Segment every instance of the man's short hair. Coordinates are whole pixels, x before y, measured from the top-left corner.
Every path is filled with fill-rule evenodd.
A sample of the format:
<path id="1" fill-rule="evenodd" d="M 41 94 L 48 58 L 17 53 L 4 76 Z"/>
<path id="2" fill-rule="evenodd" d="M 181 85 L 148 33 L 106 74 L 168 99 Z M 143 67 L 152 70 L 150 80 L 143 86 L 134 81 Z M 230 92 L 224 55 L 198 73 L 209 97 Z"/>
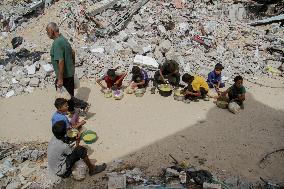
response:
<path id="1" fill-rule="evenodd" d="M 62 98 L 57 98 L 54 103 L 54 107 L 55 105 L 56 109 L 61 109 L 59 108 L 63 107 L 64 104 L 68 102 L 66 99 Z"/>
<path id="2" fill-rule="evenodd" d="M 54 32 L 59 32 L 59 28 L 56 23 L 52 22 L 50 22 L 47 26 L 47 28 L 51 28 Z"/>
<path id="3" fill-rule="evenodd" d="M 238 75 L 238 77 L 237 75 L 234 79 L 234 82 L 236 82 L 240 80 L 243 80 L 243 77 Z"/>
<path id="4" fill-rule="evenodd" d="M 63 121 L 58 121 L 53 125 L 52 130 L 52 131 L 54 135 L 57 139 L 61 139 L 64 138 L 65 134 L 66 136 L 66 125 L 65 121 L 61 120 Z"/>

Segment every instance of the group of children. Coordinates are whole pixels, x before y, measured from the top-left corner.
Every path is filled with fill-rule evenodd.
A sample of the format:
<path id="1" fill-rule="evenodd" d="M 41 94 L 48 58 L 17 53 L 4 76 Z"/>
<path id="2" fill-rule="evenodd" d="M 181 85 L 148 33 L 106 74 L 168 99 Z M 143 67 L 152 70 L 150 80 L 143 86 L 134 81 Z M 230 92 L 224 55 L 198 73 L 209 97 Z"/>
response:
<path id="1" fill-rule="evenodd" d="M 92 164 L 87 154 L 87 149 L 80 145 L 80 134 L 75 139 L 67 137 L 67 132 L 72 129 L 80 129 L 87 121 L 79 121 L 79 117 L 77 113 L 72 113 L 73 117 L 70 121 L 68 117 L 68 100 L 61 98 L 56 99 L 54 104 L 57 110 L 52 117 L 52 131 L 54 135 L 49 143 L 48 150 L 48 163 L 50 170 L 54 172 L 55 174 L 64 178 L 71 176 L 73 166 L 78 160 L 83 159 L 89 169 L 89 174 L 92 175 L 104 171 L 106 167 L 106 164 L 96 166 Z M 185 97 L 185 102 L 196 101 L 199 99 L 209 100 L 208 95 L 209 88 L 214 88 L 218 94 L 218 97 L 228 96 L 229 100 L 238 103 L 243 109 L 243 102 L 245 99 L 245 95 L 246 91 L 243 85 L 243 78 L 240 76 L 235 77 L 233 85 L 223 92 L 219 89 L 225 87 L 225 85 L 222 81 L 222 77 L 221 73 L 224 68 L 220 63 L 216 64 L 214 70 L 208 74 L 207 82 L 203 77 L 196 75 L 193 76 L 187 73 L 183 74 L 181 78 L 179 71 L 179 65 L 174 61 L 166 61 L 155 74 L 153 80 L 153 86 L 150 93 L 154 94 L 158 85 L 167 83 L 177 88 L 182 86 L 180 83 L 180 76 L 182 81 L 188 85 L 183 88 L 183 93 Z M 109 69 L 106 74 L 97 80 L 97 83 L 104 89 L 114 89 L 121 88 L 123 80 L 128 73 L 117 74 L 117 68 L 114 69 Z M 133 66 L 131 73 L 132 77 L 130 87 L 134 89 L 137 88 L 147 88 L 150 79 L 146 71 L 137 66 Z M 104 81 L 105 85 L 101 82 Z"/>
<path id="2" fill-rule="evenodd" d="M 153 80 L 153 86 L 151 89 L 151 93 L 154 94 L 157 87 L 161 84 L 169 84 L 176 88 L 180 87 L 184 87 L 183 92 L 185 96 L 185 102 L 188 103 L 191 101 L 197 101 L 200 99 L 209 100 L 208 96 L 209 88 L 214 88 L 218 95 L 216 98 L 227 96 L 230 101 L 234 101 L 240 105 L 243 109 L 243 102 L 245 99 L 245 95 L 246 91 L 243 85 L 243 78 L 240 76 L 236 76 L 234 79 L 234 84 L 225 91 L 221 93 L 220 88 L 225 88 L 225 84 L 222 81 L 222 77 L 221 73 L 224 68 L 220 63 L 216 63 L 214 70 L 209 73 L 206 81 L 202 76 L 195 75 L 193 76 L 187 73 L 181 76 L 179 72 L 179 66 L 177 62 L 172 60 L 167 60 L 164 64 L 160 66 L 159 70 L 155 72 Z M 106 74 L 97 80 L 97 83 L 104 89 L 118 89 L 122 87 L 122 83 L 127 73 L 120 74 L 116 73 L 117 68 L 113 69 L 109 69 Z M 132 89 L 139 88 L 147 88 L 150 79 L 146 71 L 137 66 L 133 66 L 131 73 L 132 75 L 130 86 Z M 180 77 L 183 82 L 187 84 L 186 88 L 180 84 Z M 103 81 L 107 84 L 105 85 L 101 82 Z"/>

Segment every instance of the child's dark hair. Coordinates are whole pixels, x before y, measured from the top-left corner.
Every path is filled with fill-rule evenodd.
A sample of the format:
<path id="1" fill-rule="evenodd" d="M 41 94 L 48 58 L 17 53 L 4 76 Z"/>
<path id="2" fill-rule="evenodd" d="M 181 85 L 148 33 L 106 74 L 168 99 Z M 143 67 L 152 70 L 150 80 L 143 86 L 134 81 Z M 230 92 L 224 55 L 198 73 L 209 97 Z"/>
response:
<path id="1" fill-rule="evenodd" d="M 141 71 L 141 69 L 137 66 L 133 66 L 132 71 L 131 71 L 133 75 L 139 75 Z"/>
<path id="2" fill-rule="evenodd" d="M 192 82 L 194 78 L 194 76 L 189 75 L 191 74 L 185 73 L 182 77 L 182 81 L 188 83 L 188 82 Z"/>
<path id="3" fill-rule="evenodd" d="M 65 121 L 58 121 L 53 125 L 52 130 L 52 131 L 54 135 L 57 139 L 61 139 L 64 138 L 65 134 L 66 136 L 66 125 Z"/>
<path id="4" fill-rule="evenodd" d="M 223 70 L 224 68 L 222 64 L 221 63 L 217 63 L 215 66 L 215 69 L 218 70 Z"/>
<path id="5" fill-rule="evenodd" d="M 237 76 L 234 78 L 234 82 L 236 82 L 240 80 L 243 80 L 243 77 L 241 76 Z"/>
<path id="6" fill-rule="evenodd" d="M 170 72 L 174 72 L 176 68 L 175 68 L 174 64 L 179 64 L 174 60 L 167 60 L 164 62 L 168 64 L 168 68 Z"/>
<path id="7" fill-rule="evenodd" d="M 115 71 L 114 69 L 108 69 L 107 74 L 109 77 L 115 77 L 116 76 Z"/>
<path id="8" fill-rule="evenodd" d="M 60 109 L 66 102 L 67 104 L 67 100 L 63 98 L 57 98 L 55 101 L 54 106 L 58 109 Z"/>

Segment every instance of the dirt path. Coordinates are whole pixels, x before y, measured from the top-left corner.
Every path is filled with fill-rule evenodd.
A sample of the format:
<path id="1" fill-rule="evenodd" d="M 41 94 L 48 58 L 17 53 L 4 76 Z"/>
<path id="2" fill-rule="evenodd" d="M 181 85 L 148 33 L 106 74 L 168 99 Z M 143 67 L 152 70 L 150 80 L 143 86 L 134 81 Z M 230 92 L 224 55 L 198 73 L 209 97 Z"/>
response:
<path id="1" fill-rule="evenodd" d="M 215 106 L 212 101 L 187 104 L 174 101 L 172 97 L 163 98 L 158 95 L 152 95 L 148 93 L 142 98 L 126 95 L 122 102 L 104 98 L 99 92 L 99 88 L 92 83 L 84 83 L 78 91 L 78 97 L 89 101 L 92 105 L 87 118 L 86 128 L 97 131 L 99 139 L 95 144 L 89 145 L 89 153 L 100 162 L 110 162 L 116 159 L 125 159 L 139 166 L 146 167 L 146 172 L 157 175 L 163 167 L 169 166 L 171 160 L 168 155 L 170 153 L 180 160 L 186 159 L 193 165 L 211 170 L 219 175 L 238 175 L 255 181 L 260 177 L 273 178 L 279 181 L 284 180 L 283 163 L 283 153 L 273 155 L 261 169 L 258 165 L 259 160 L 267 153 L 284 146 L 284 113 L 283 88 L 275 89 L 270 89 L 246 83 L 249 92 L 244 111 L 238 115 L 234 115 Z M 32 94 L 0 100 L 0 112 L 2 116 L 0 130 L 0 136 L 1 140 L 18 141 L 48 141 L 51 136 L 50 117 L 55 110 L 53 104 L 55 91 L 52 87 L 45 90 L 37 90 Z M 279 85 L 284 84 L 282 80 L 276 81 Z"/>

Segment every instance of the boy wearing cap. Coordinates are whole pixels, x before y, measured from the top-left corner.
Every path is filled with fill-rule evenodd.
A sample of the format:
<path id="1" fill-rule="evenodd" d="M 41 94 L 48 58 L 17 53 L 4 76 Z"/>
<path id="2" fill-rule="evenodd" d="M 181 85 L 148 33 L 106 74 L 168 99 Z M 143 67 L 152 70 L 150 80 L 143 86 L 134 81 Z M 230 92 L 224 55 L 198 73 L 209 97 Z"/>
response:
<path id="1" fill-rule="evenodd" d="M 146 88 L 149 82 L 149 78 L 147 72 L 143 69 L 142 69 L 137 66 L 133 66 L 131 73 L 133 74 L 132 77 L 131 82 L 132 80 L 131 85 L 131 87 L 134 88 Z"/>
<path id="2" fill-rule="evenodd" d="M 100 78 L 97 80 L 97 82 L 102 88 L 103 89 L 109 88 L 110 89 L 114 87 L 120 88 L 122 84 L 123 79 L 124 79 L 127 74 L 128 73 L 124 73 L 121 75 L 117 75 L 116 72 L 117 68 L 113 69 L 109 69 L 106 74 L 107 75 L 104 75 Z M 101 82 L 104 80 L 107 86 L 104 86 Z"/>
<path id="3" fill-rule="evenodd" d="M 218 90 L 219 92 L 219 88 L 222 88 L 226 86 L 224 85 L 226 84 L 222 83 L 221 78 L 221 73 L 224 68 L 222 65 L 223 64 L 218 63 L 215 65 L 215 69 L 208 74 L 208 77 L 207 82 L 210 88 L 215 88 L 217 92 Z"/>

